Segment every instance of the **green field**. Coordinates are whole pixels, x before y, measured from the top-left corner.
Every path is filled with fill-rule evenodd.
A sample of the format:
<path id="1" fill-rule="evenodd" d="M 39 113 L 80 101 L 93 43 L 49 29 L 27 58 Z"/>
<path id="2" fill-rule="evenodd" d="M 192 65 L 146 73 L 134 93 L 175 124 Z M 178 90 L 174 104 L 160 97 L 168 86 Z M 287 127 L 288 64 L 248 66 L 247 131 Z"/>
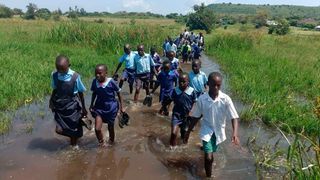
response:
<path id="1" fill-rule="evenodd" d="M 159 48 L 166 36 L 177 34 L 180 26 L 175 25 L 172 21 L 168 21 L 164 25 L 154 24 L 152 20 L 136 20 L 135 24 L 125 23 L 117 19 L 109 20 L 114 23 L 97 23 L 83 20 L 79 21 L 64 21 L 60 22 L 36 20 L 37 21 L 28 21 L 17 18 L 0 20 L 0 76 L 2 80 L 0 83 L 0 109 L 2 112 L 15 109 L 19 106 L 42 98 L 51 92 L 50 85 L 50 77 L 51 73 L 55 68 L 55 57 L 59 54 L 64 54 L 69 56 L 72 65 L 71 68 L 79 72 L 82 76 L 87 88 L 89 80 L 94 76 L 93 69 L 97 63 L 104 63 L 108 65 L 110 72 L 114 71 L 117 64 L 119 56 L 123 53 L 122 48 L 125 43 L 130 43 L 134 49 L 138 44 L 143 43 L 147 52 L 150 46 L 155 45 Z M 1 116 L 0 133 L 2 133 L 8 129 L 10 121 L 2 114 Z"/>
<path id="2" fill-rule="evenodd" d="M 243 115 L 243 120 L 252 120 L 260 117 L 266 124 L 275 123 L 284 129 L 288 131 L 288 126 L 296 132 L 304 131 L 311 135 L 319 135 L 319 120 L 314 112 L 314 102 L 319 95 L 320 81 L 320 75 L 319 71 L 320 65 L 320 32 L 307 33 L 297 29 L 293 30 L 289 35 L 284 36 L 268 35 L 266 29 L 261 29 L 257 30 L 250 27 L 231 26 L 225 30 L 221 28 L 216 29 L 211 35 L 207 36 L 207 42 L 206 47 L 209 54 L 215 56 L 227 74 L 231 85 L 231 91 L 240 98 L 244 102 L 252 107 Z"/>

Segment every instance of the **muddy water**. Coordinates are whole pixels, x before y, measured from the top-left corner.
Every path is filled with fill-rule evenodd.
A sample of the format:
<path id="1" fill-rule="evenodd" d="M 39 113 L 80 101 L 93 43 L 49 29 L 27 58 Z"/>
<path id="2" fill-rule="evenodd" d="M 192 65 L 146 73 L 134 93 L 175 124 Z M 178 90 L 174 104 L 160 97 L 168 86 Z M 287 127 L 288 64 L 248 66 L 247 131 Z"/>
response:
<path id="1" fill-rule="evenodd" d="M 151 108 L 138 104 L 132 104 L 133 95 L 128 94 L 126 89 L 123 93 L 128 112 L 131 118 L 131 124 L 121 130 L 116 124 L 116 144 L 105 149 L 98 148 L 94 131 L 85 131 L 84 137 L 79 142 L 80 150 L 71 150 L 68 144 L 68 139 L 55 134 L 53 116 L 47 107 L 48 99 L 20 108 L 14 115 L 13 130 L 7 135 L 1 137 L 0 152 L 0 179 L 152 179 L 201 179 L 205 177 L 203 166 L 203 154 L 199 147 L 198 127 L 191 136 L 188 145 L 180 145 L 174 152 L 168 148 L 170 133 L 170 118 L 158 116 L 157 112 L 160 107 L 156 97 Z M 260 132 L 266 140 L 277 140 L 277 136 L 257 124 L 249 125 L 242 124 L 240 128 L 241 148 L 237 148 L 230 144 L 231 123 L 227 123 L 227 134 L 229 139 L 221 145 L 215 156 L 214 173 L 215 179 L 257 179 L 253 158 L 246 146 L 248 137 Z M 204 56 L 203 61 L 203 71 L 207 73 L 219 70 L 219 66 Z M 240 103 L 235 103 L 239 112 L 244 106 Z M 182 66 L 186 70 L 190 69 L 190 64 Z M 86 98 L 88 104 L 90 99 L 89 92 Z M 140 99 L 145 95 L 141 94 Z"/>

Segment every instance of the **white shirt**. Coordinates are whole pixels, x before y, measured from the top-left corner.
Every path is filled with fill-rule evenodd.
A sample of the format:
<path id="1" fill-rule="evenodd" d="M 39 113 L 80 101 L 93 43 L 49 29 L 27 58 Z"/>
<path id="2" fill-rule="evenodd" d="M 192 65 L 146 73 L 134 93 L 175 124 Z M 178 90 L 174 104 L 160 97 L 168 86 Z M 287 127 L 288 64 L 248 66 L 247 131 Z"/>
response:
<path id="1" fill-rule="evenodd" d="M 208 93 L 205 93 L 199 97 L 195 107 L 192 112 L 191 116 L 197 118 L 203 115 L 203 118 L 201 122 L 200 134 L 200 138 L 204 141 L 209 142 L 213 133 L 215 133 L 216 139 L 216 144 L 220 144 L 222 142 L 226 140 L 225 128 L 226 124 L 226 119 L 234 119 L 239 118 L 232 101 L 230 97 L 219 90 L 218 97 L 214 100 L 210 97 Z"/>

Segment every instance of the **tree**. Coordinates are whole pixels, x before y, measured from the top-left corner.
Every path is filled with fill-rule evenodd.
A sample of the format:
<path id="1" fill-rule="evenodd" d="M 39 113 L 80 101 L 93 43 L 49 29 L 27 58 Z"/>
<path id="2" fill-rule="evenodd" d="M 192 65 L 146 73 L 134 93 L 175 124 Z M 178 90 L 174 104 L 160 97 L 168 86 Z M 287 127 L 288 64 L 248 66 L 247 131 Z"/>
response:
<path id="1" fill-rule="evenodd" d="M 74 19 L 78 18 L 79 12 L 78 8 L 77 7 L 76 5 L 75 8 L 76 9 L 72 9 L 70 6 L 69 9 L 67 17 L 70 18 Z"/>
<path id="2" fill-rule="evenodd" d="M 15 15 L 19 15 L 22 16 L 24 14 L 22 10 L 17 8 L 14 8 L 13 10 L 13 14 Z"/>
<path id="3" fill-rule="evenodd" d="M 36 15 L 37 17 L 42 19 L 49 20 L 51 16 L 51 11 L 50 13 L 49 9 L 46 8 L 43 8 L 39 9 L 36 13 Z"/>
<path id="4" fill-rule="evenodd" d="M 82 16 L 87 16 L 87 12 L 83 9 L 85 8 L 81 8 L 79 13 L 81 17 Z"/>
<path id="5" fill-rule="evenodd" d="M 267 20 L 268 16 L 267 12 L 264 11 L 260 11 L 253 19 L 253 23 L 255 24 L 256 28 L 259 28 L 266 25 Z"/>
<path id="6" fill-rule="evenodd" d="M 38 9 L 36 5 L 32 3 L 28 3 L 30 4 L 26 6 L 27 8 L 27 10 L 24 16 L 24 20 L 25 19 L 29 20 L 36 19 L 36 12 Z"/>
<path id="7" fill-rule="evenodd" d="M 216 17 L 212 9 L 211 9 L 207 7 L 202 3 L 199 7 L 199 5 L 196 5 L 193 7 L 195 12 L 188 15 L 186 26 L 190 28 L 190 30 L 201 29 L 199 30 L 204 30 L 208 33 L 210 33 L 214 26 Z"/>
<path id="8" fill-rule="evenodd" d="M 13 11 L 9 8 L 3 5 L 0 5 L 0 18 L 11 18 L 13 15 Z"/>
<path id="9" fill-rule="evenodd" d="M 274 32 L 278 35 L 285 35 L 289 33 L 289 26 L 290 26 L 288 21 L 285 19 L 280 19 L 277 23 L 276 25 L 273 25 L 269 27 L 269 29 L 268 33 L 271 34 Z"/>

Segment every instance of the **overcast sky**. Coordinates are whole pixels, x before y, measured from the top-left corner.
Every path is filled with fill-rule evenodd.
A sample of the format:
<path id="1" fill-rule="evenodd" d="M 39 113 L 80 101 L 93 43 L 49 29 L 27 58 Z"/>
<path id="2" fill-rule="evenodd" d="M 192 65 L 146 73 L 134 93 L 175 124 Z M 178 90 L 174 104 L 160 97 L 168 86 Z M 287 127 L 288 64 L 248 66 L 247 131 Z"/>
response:
<path id="1" fill-rule="evenodd" d="M 148 11 L 161 14 L 166 14 L 174 12 L 185 14 L 189 12 L 194 4 L 199 4 L 203 1 L 205 4 L 216 3 L 221 3 L 226 2 L 246 4 L 284 4 L 295 5 L 316 6 L 320 6 L 320 0 L 255 0 L 194 0 L 30 0 L 26 1 L 22 0 L 0 0 L 0 4 L 3 4 L 11 8 L 19 8 L 25 10 L 26 5 L 30 2 L 36 4 L 40 8 L 47 8 L 51 10 L 55 10 L 59 8 L 63 11 L 67 11 L 69 7 L 77 6 L 84 9 L 89 12 L 98 11 L 106 11 L 110 12 L 125 11 L 144 12 Z"/>

